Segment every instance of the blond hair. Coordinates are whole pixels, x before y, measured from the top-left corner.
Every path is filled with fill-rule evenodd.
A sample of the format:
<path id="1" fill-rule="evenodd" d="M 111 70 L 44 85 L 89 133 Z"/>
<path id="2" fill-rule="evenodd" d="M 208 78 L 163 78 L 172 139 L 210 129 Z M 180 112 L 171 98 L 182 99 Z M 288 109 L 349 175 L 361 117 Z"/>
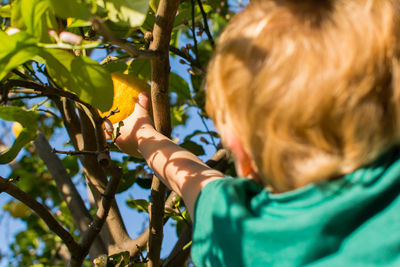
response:
<path id="1" fill-rule="evenodd" d="M 234 17 L 221 36 L 214 57 L 209 65 L 207 81 L 207 111 L 218 127 L 228 117 L 233 121 L 235 133 L 252 159 L 265 184 L 270 184 L 280 191 L 290 190 L 312 182 L 339 177 L 371 162 L 398 141 L 400 110 L 399 58 L 400 10 L 397 0 L 257 0 L 250 3 L 246 9 Z"/>

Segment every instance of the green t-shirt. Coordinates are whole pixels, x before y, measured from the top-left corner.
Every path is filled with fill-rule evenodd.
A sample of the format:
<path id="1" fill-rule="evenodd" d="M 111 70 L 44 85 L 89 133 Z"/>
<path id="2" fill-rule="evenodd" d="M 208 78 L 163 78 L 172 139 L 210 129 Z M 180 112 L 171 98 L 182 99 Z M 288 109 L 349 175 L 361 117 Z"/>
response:
<path id="1" fill-rule="evenodd" d="M 338 180 L 313 184 L 287 193 L 273 194 L 247 179 L 219 179 L 208 184 L 201 190 L 195 206 L 192 258 L 196 266 L 256 266 L 354 266 L 400 266 L 400 150 L 394 149 L 369 166 L 358 170 Z"/>

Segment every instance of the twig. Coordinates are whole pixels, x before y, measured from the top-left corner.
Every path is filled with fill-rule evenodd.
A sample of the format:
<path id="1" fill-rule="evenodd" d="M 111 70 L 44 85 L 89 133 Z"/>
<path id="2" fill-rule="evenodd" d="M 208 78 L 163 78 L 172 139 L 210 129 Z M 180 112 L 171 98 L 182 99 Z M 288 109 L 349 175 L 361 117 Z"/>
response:
<path id="1" fill-rule="evenodd" d="M 24 96 L 12 97 L 8 97 L 7 99 L 8 101 L 12 101 L 26 99 L 31 99 L 45 97 L 45 95 L 37 94 L 39 95 L 28 95 Z"/>
<path id="2" fill-rule="evenodd" d="M 204 29 L 209 40 L 213 48 L 215 47 L 215 43 L 212 36 L 208 25 L 207 16 L 203 7 L 201 0 L 197 0 L 197 2 L 200 8 L 200 10 L 202 14 L 204 26 Z"/>
<path id="3" fill-rule="evenodd" d="M 217 146 L 209 128 L 206 123 L 204 118 L 201 114 L 199 110 L 198 115 L 200 116 L 202 123 L 210 137 L 213 145 L 217 150 Z"/>
<path id="4" fill-rule="evenodd" d="M 52 150 L 52 153 L 64 154 L 69 155 L 98 155 L 103 152 L 97 151 L 84 151 L 86 150 L 78 151 L 64 151 L 56 150 L 54 147 Z"/>
<path id="5" fill-rule="evenodd" d="M 54 117 L 59 120 L 62 120 L 58 115 L 53 112 L 49 110 L 43 109 L 37 109 L 37 111 L 46 113 Z"/>
<path id="6" fill-rule="evenodd" d="M 198 48 L 198 44 L 195 29 L 195 4 L 194 0 L 191 0 L 191 18 L 192 22 L 191 29 L 193 38 L 194 46 L 194 50 L 196 61 L 199 62 Z"/>
<path id="7" fill-rule="evenodd" d="M 114 115 L 115 115 L 115 114 L 120 112 L 119 108 L 117 108 L 113 110 L 104 117 L 101 119 L 104 121 L 108 119 L 110 117 Z"/>
<path id="8" fill-rule="evenodd" d="M 13 69 L 12 72 L 17 75 L 26 80 L 30 80 L 30 77 L 26 76 L 25 74 L 21 72 L 16 69 Z"/>
<path id="9" fill-rule="evenodd" d="M 149 50 L 142 50 L 138 49 L 125 40 L 120 39 L 115 36 L 108 28 L 104 23 L 102 19 L 98 17 L 95 17 L 91 19 L 91 20 L 93 28 L 101 34 L 108 40 L 109 40 L 111 44 L 118 46 L 127 52 L 131 57 L 136 58 L 146 58 L 148 59 L 156 57 L 159 55 L 158 52 Z"/>
<path id="10" fill-rule="evenodd" d="M 80 100 L 78 96 L 74 94 L 67 91 L 57 89 L 57 88 L 41 84 L 33 81 L 17 80 L 9 80 L 5 85 L 6 89 L 10 89 L 14 87 L 20 87 L 33 89 L 34 91 L 47 96 L 61 96 L 75 101 L 84 105 L 88 106 L 88 104 L 81 100 Z"/>
<path id="11" fill-rule="evenodd" d="M 46 224 L 50 229 L 52 231 L 62 239 L 68 248 L 71 254 L 76 254 L 80 252 L 81 246 L 77 243 L 76 243 L 71 234 L 62 227 L 55 219 L 48 209 L 40 203 L 6 179 L 0 176 L 0 192 L 5 192 L 17 199 L 32 209 Z"/>
<path id="12" fill-rule="evenodd" d="M 201 75 L 205 75 L 206 72 L 199 63 L 188 54 L 177 48 L 172 46 L 170 46 L 169 49 L 169 51 L 176 55 L 177 55 L 188 61 L 195 72 L 201 74 Z"/>
<path id="13" fill-rule="evenodd" d="M 23 65 L 25 69 L 27 69 L 32 76 L 33 77 L 36 79 L 37 79 L 38 82 L 42 83 L 42 82 L 38 76 L 37 76 L 35 72 L 31 70 L 27 64 L 28 63 L 24 63 Z"/>

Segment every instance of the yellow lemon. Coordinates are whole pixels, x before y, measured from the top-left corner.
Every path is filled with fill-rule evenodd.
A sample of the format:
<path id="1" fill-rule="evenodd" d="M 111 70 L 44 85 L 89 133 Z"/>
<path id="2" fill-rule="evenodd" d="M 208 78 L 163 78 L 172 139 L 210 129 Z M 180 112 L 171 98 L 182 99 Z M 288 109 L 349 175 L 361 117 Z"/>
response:
<path id="1" fill-rule="evenodd" d="M 18 122 L 14 122 L 12 125 L 11 130 L 15 137 L 19 137 L 18 136 L 22 130 L 23 128 L 23 126 Z"/>
<path id="2" fill-rule="evenodd" d="M 118 108 L 119 112 L 109 117 L 109 120 L 114 124 L 119 122 L 123 120 L 129 116 L 134 110 L 135 105 L 138 96 L 140 92 L 147 92 L 150 96 L 150 85 L 144 81 L 138 78 L 131 75 L 119 73 L 112 73 L 111 75 L 113 80 L 114 90 L 113 104 L 110 110 L 99 114 L 103 117 L 107 115 L 112 111 Z"/>

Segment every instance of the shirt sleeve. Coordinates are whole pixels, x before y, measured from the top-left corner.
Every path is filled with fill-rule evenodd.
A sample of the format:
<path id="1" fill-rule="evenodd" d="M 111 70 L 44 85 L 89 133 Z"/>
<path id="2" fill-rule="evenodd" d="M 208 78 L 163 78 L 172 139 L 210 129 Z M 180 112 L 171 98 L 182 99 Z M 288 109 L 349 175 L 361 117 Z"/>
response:
<path id="1" fill-rule="evenodd" d="M 223 178 L 211 182 L 202 189 L 195 204 L 192 254 L 192 258 L 196 266 L 229 266 L 228 263 L 235 261 L 235 252 L 240 260 L 241 249 L 236 244 L 241 241 L 236 239 L 241 237 L 241 222 L 243 218 L 247 218 L 251 212 L 250 204 L 251 198 L 263 189 L 249 180 L 240 178 Z"/>

